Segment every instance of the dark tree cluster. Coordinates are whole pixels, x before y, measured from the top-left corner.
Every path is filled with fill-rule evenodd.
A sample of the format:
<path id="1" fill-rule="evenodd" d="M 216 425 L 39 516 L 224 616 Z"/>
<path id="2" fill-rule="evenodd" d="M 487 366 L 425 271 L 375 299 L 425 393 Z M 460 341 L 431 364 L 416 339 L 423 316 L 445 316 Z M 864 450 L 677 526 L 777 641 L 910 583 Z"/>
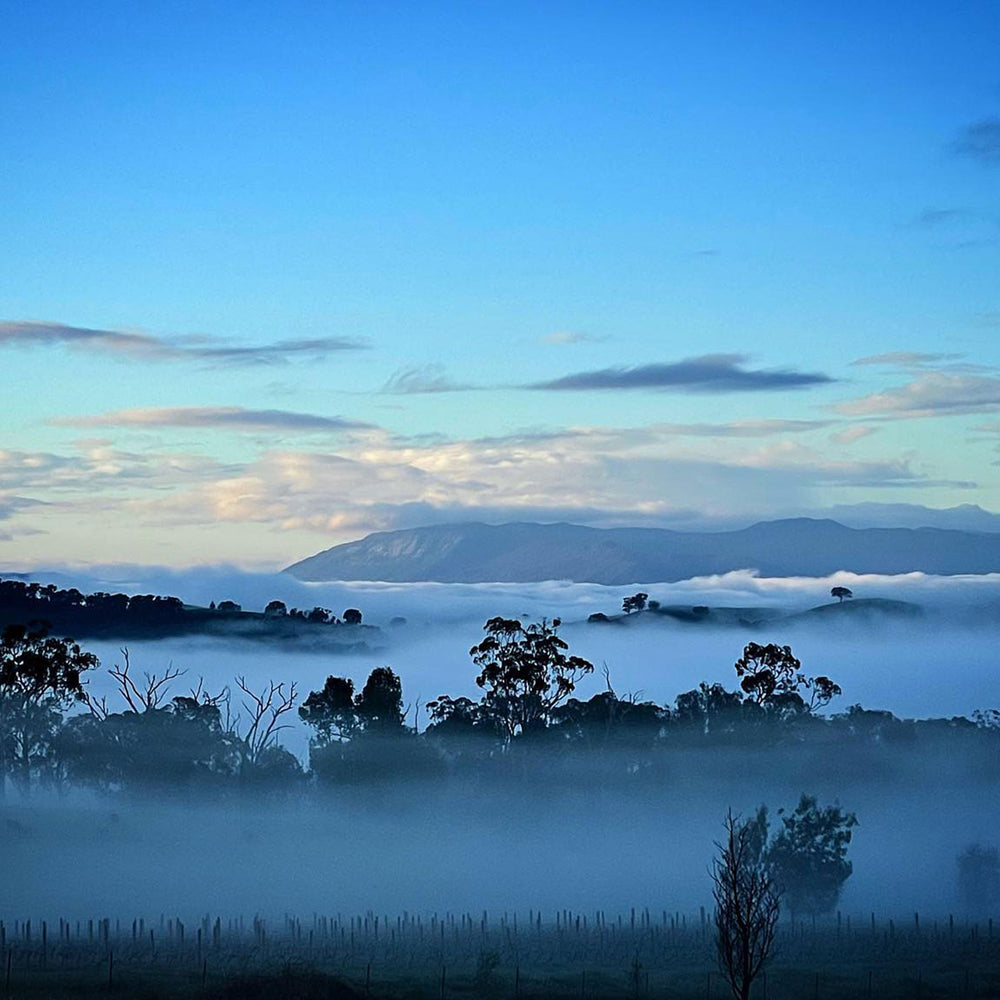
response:
<path id="1" fill-rule="evenodd" d="M 53 585 L 43 585 L 11 579 L 0 579 L 0 609 L 6 619 L 14 621 L 46 621 L 55 618 L 86 618 L 98 624 L 112 623 L 128 617 L 148 622 L 164 622 L 177 621 L 183 616 L 184 606 L 180 599 L 172 596 L 114 594 L 99 592 L 85 595 L 75 588 L 60 589 Z"/>
<path id="2" fill-rule="evenodd" d="M 345 625 L 360 625 L 362 621 L 362 613 L 356 609 L 346 609 L 341 619 L 329 609 L 317 606 L 307 611 L 294 608 L 289 609 L 283 601 L 273 600 L 264 607 L 264 617 L 269 618 L 285 618 L 317 624 Z"/>
<path id="3" fill-rule="evenodd" d="M 0 622 L 56 622 L 60 628 L 107 630 L 114 627 L 129 629 L 144 626 L 160 627 L 196 624 L 205 609 L 185 606 L 179 598 L 171 596 L 114 594 L 101 592 L 85 594 L 74 588 L 65 589 L 12 579 L 0 579 Z M 289 608 L 281 600 L 272 600 L 264 607 L 263 616 L 267 619 L 286 619 L 314 624 L 344 625 L 362 625 L 362 612 L 354 608 L 346 609 L 340 618 L 328 609 L 317 606 L 307 610 Z M 236 601 L 225 599 L 210 602 L 208 610 L 218 616 L 249 616 Z"/>
<path id="4" fill-rule="evenodd" d="M 615 691 L 605 667 L 605 689 L 585 699 L 575 697 L 579 681 L 593 672 L 593 664 L 572 654 L 559 634 L 559 620 L 530 623 L 498 617 L 486 622 L 484 639 L 470 649 L 480 697 L 441 695 L 426 705 L 427 724 L 420 732 L 420 705 L 404 706 L 402 679 L 388 666 L 374 668 L 359 692 L 350 678 L 331 676 L 300 703 L 293 685 L 270 683 L 256 689 L 242 677 L 220 692 L 208 693 L 201 684 L 183 695 L 173 691 L 181 672 L 137 675 L 127 657 L 109 671 L 119 690 L 111 700 L 88 697 L 82 676 L 98 664 L 72 640 L 50 638 L 42 628 L 7 627 L 0 650 L 0 766 L 7 785 L 76 783 L 114 794 L 169 787 L 194 792 L 266 787 L 276 792 L 325 787 L 381 787 L 409 777 L 470 776 L 481 782 L 521 781 L 532 770 L 550 788 L 556 780 L 572 787 L 584 773 L 590 783 L 656 788 L 676 768 L 674 752 L 711 751 L 700 766 L 708 773 L 731 758 L 716 751 L 768 748 L 767 758 L 781 767 L 807 754 L 816 766 L 883 769 L 920 751 L 967 752 L 971 767 L 992 767 L 1000 746 L 1000 714 L 985 711 L 969 718 L 906 720 L 856 705 L 831 716 L 821 712 L 841 690 L 828 676 L 809 676 L 787 646 L 748 644 L 734 666 L 739 688 L 703 683 L 666 705 Z M 294 711 L 311 732 L 308 769 L 280 745 L 280 735 Z M 811 823 L 808 810 L 781 818 L 786 840 Z"/>

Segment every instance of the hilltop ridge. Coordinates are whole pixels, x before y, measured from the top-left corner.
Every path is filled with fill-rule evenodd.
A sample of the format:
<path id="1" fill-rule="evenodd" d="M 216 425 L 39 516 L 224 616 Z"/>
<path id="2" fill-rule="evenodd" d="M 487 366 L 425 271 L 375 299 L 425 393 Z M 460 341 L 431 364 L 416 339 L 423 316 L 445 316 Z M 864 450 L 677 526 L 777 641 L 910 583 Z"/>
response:
<path id="1" fill-rule="evenodd" d="M 545 524 L 522 522 L 494 525 L 479 523 L 446 524 L 370 534 L 363 539 L 338 545 L 290 565 L 285 571 L 303 581 L 358 581 L 472 583 L 501 582 L 524 583 L 555 579 L 610 585 L 674 581 L 750 568 L 766 576 L 826 576 L 839 571 L 879 574 L 918 572 L 941 575 L 1000 572 L 1000 535 L 938 528 L 850 528 L 830 519 L 793 518 L 761 522 L 736 531 L 684 532 L 655 528 L 596 528 L 565 523 Z"/>

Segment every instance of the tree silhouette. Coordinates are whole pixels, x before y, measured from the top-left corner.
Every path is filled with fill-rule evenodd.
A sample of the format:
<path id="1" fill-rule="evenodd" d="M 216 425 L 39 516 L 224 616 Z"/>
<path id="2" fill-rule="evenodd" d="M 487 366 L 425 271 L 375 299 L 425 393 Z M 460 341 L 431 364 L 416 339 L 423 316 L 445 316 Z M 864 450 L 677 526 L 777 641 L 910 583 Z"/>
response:
<path id="1" fill-rule="evenodd" d="M 856 819 L 855 814 L 845 812 L 837 805 L 819 808 L 816 798 L 803 794 L 797 807 L 790 815 L 779 809 L 783 826 L 767 849 L 766 855 L 775 883 L 783 895 L 793 916 L 798 913 L 819 914 L 828 912 L 835 908 L 843 886 L 853 869 L 846 857 Z"/>
<path id="2" fill-rule="evenodd" d="M 34 623 L 32 627 L 14 624 L 6 626 L 0 634 L 0 798 L 4 796 L 8 774 L 13 774 L 23 789 L 30 787 L 33 765 L 46 754 L 61 718 L 61 710 L 74 702 L 86 700 L 81 674 L 99 664 L 96 655 L 84 651 L 72 639 L 49 637 L 47 623 Z"/>
<path id="3" fill-rule="evenodd" d="M 640 612 L 646 607 L 648 594 L 640 592 L 623 599 L 622 608 L 625 614 L 631 614 L 633 611 Z"/>
<path id="4" fill-rule="evenodd" d="M 743 823 L 729 811 L 725 821 L 726 835 L 711 868 L 715 906 L 716 948 L 720 970 L 729 985 L 735 1000 L 748 1000 L 753 982 L 761 972 L 773 949 L 775 929 L 780 911 L 778 895 L 767 865 L 761 858 L 759 819 Z"/>
<path id="5" fill-rule="evenodd" d="M 354 700 L 354 682 L 347 678 L 328 676 L 322 691 L 310 693 L 298 711 L 299 717 L 317 733 L 310 744 L 325 745 L 350 739 L 355 733 L 359 726 Z"/>
<path id="6" fill-rule="evenodd" d="M 752 642 L 745 646 L 742 657 L 734 664 L 742 689 L 757 705 L 784 715 L 811 713 L 842 693 L 842 689 L 825 675 L 809 678 L 800 672 L 801 662 L 793 655 L 790 647 L 771 644 L 764 646 Z M 803 697 L 804 693 L 809 695 L 808 701 Z"/>
<path id="7" fill-rule="evenodd" d="M 844 599 L 853 598 L 853 593 L 849 588 L 841 586 L 836 586 L 831 589 L 831 596 L 837 598 L 841 604 Z"/>
<path id="8" fill-rule="evenodd" d="M 383 666 L 372 670 L 360 694 L 355 700 L 357 716 L 366 733 L 390 736 L 402 734 L 404 728 L 404 715 L 402 701 L 402 687 L 400 678 L 389 667 Z"/>
<path id="9" fill-rule="evenodd" d="M 996 847 L 975 843 L 967 846 L 956 858 L 957 870 L 957 884 L 959 899 L 965 913 L 970 916 L 979 917 L 995 912 L 1000 902 L 1000 853 Z"/>
<path id="10" fill-rule="evenodd" d="M 360 610 L 351 608 L 344 611 L 343 620 L 345 624 L 354 625 L 360 625 L 362 622 L 362 613 Z"/>
<path id="11" fill-rule="evenodd" d="M 508 740 L 546 724 L 552 709 L 571 695 L 579 679 L 594 670 L 593 664 L 580 657 L 566 655 L 568 644 L 557 635 L 560 619 L 525 625 L 519 620 L 494 617 L 485 623 L 486 639 L 469 650 L 473 661 L 481 670 L 475 681 L 486 693 L 482 702 L 488 714 L 497 720 Z"/>

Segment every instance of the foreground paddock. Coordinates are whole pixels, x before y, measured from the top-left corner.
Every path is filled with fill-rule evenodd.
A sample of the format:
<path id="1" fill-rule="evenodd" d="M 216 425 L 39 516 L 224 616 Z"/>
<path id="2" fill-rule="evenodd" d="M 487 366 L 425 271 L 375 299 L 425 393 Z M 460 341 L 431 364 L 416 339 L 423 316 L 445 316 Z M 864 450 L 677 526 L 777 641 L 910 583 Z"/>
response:
<path id="1" fill-rule="evenodd" d="M 371 998 L 593 998 L 658 997 L 720 1000 L 729 994 L 715 967 L 711 916 L 634 910 L 622 915 L 561 913 L 325 916 L 248 920 L 206 916 L 197 925 L 162 916 L 152 921 L 7 921 L 2 924 L 5 996 L 14 1000 L 57 1000 L 111 995 L 146 1000 L 161 998 L 332 1000 Z M 979 923 L 911 915 L 904 921 L 870 915 L 842 915 L 826 923 L 782 923 L 776 957 L 754 995 L 775 1000 L 947 997 L 990 998 L 1000 996 L 1000 933 L 989 920 Z"/>

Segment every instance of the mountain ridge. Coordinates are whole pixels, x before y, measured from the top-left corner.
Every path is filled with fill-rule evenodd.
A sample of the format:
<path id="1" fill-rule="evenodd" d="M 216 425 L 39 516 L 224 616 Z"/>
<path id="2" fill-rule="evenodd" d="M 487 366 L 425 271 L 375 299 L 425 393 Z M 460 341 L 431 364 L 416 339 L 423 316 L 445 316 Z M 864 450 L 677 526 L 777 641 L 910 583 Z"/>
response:
<path id="1" fill-rule="evenodd" d="M 1000 572 L 1000 535 L 940 528 L 849 528 L 834 520 L 801 517 L 759 522 L 738 530 L 701 532 L 654 528 L 597 528 L 567 523 L 514 522 L 496 525 L 468 522 L 378 532 L 322 551 L 290 565 L 283 571 L 303 581 L 360 581 L 468 583 L 525 583 L 556 579 L 610 585 L 669 582 L 745 569 L 757 570 L 764 576 L 827 576 L 838 571 L 885 574 L 915 572 L 948 575 Z"/>

